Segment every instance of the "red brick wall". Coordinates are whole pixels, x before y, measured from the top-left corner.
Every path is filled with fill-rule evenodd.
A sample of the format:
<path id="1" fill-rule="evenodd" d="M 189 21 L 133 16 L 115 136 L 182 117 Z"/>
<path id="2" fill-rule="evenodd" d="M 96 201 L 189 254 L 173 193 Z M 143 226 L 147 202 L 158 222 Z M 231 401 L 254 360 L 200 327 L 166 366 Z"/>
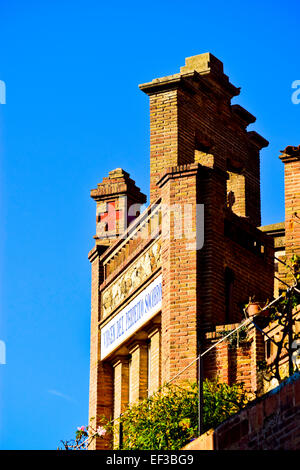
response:
<path id="1" fill-rule="evenodd" d="M 276 389 L 269 393 L 223 423 L 217 428 L 208 432 L 185 447 L 185 450 L 295 450 L 299 450 L 300 446 L 300 374 L 295 375 Z"/>
<path id="2" fill-rule="evenodd" d="M 287 163 L 285 163 L 285 232 L 286 254 L 288 258 L 294 254 L 300 254 L 300 220 L 294 216 L 295 212 L 300 216 L 300 156 L 298 160 Z"/>
<path id="3" fill-rule="evenodd" d="M 273 295 L 274 271 L 273 257 L 274 255 L 273 239 L 262 233 L 246 220 L 227 213 L 226 220 L 230 225 L 228 232 L 226 230 L 224 261 L 225 265 L 234 272 L 233 293 L 233 306 L 230 317 L 232 323 L 241 321 L 243 308 L 249 301 L 249 297 L 255 297 L 255 300 L 265 302 L 272 299 Z"/>
<path id="4" fill-rule="evenodd" d="M 299 449 L 300 443 L 300 379 L 289 383 L 273 391 L 257 403 L 246 409 L 217 428 L 216 433 L 216 449 L 267 450 L 278 450 L 280 449 L 293 450 Z"/>
<path id="5" fill-rule="evenodd" d="M 224 236 L 224 218 L 228 202 L 228 192 L 232 192 L 234 201 L 230 206 L 230 211 L 246 218 L 242 221 L 237 217 L 234 221 L 235 225 L 243 225 L 247 236 L 260 224 L 260 193 L 259 150 L 268 143 L 256 133 L 247 131 L 247 126 L 256 118 L 238 105 L 231 105 L 232 97 L 239 94 L 239 90 L 230 83 L 227 76 L 223 74 L 223 64 L 210 54 L 203 54 L 187 59 L 179 74 L 159 79 L 139 86 L 150 98 L 150 182 L 151 202 L 161 196 L 161 188 L 159 183 L 170 167 L 199 163 L 199 182 L 193 203 L 202 203 L 205 207 L 205 245 L 197 259 L 197 297 L 201 307 L 201 314 L 198 319 L 201 328 L 225 322 L 225 305 L 224 270 L 228 267 L 235 271 L 234 308 L 230 315 L 229 322 L 241 321 L 241 309 L 239 305 L 247 303 L 250 295 L 263 296 L 264 300 L 273 295 L 273 273 L 272 260 L 243 248 L 237 243 Z M 263 237 L 256 231 L 255 238 L 260 242 Z M 272 258 L 272 247 L 266 254 Z"/>
<path id="6" fill-rule="evenodd" d="M 178 114 L 177 101 L 177 91 L 173 90 L 166 93 L 151 95 L 150 98 L 150 173 L 150 202 L 154 202 L 160 195 L 159 189 L 156 184 L 165 168 L 178 165 L 178 140 L 177 135 L 178 131 L 177 118 Z"/>
<path id="7" fill-rule="evenodd" d="M 228 210 L 224 210 L 225 191 L 226 183 L 222 175 L 215 171 L 200 169 L 199 195 L 199 202 L 204 203 L 204 227 L 205 233 L 204 247 L 199 251 L 198 266 L 198 279 L 199 299 L 202 313 L 200 321 L 202 328 L 208 328 L 214 325 L 219 324 L 240 322 L 243 317 L 243 307 L 249 300 L 250 295 L 259 300 L 265 301 L 273 297 L 273 275 L 274 271 L 273 258 L 273 240 L 262 233 L 246 219 L 237 216 Z M 225 268 L 231 269 L 234 274 L 232 307 L 229 313 L 230 318 L 226 319 L 225 297 Z M 261 252 L 264 245 L 264 253 Z"/>
<path id="8" fill-rule="evenodd" d="M 196 233 L 196 212 L 198 164 L 176 167 L 168 170 L 168 175 L 160 181 L 162 209 L 162 239 L 161 249 L 163 282 L 162 287 L 161 350 L 161 357 L 162 383 L 171 379 L 181 370 L 194 360 L 197 354 L 197 321 L 198 313 L 197 290 L 197 260 L 198 252 L 194 249 L 190 249 L 190 244 L 196 241 L 190 238 L 183 231 L 183 226 L 179 227 L 174 223 L 174 215 L 170 214 L 170 224 L 166 222 L 171 207 L 177 204 L 182 212 L 184 204 L 190 204 L 192 208 L 191 218 L 187 220 L 191 233 Z M 181 375 L 181 380 L 187 379 L 196 380 L 197 369 L 195 365 Z"/>
<path id="9" fill-rule="evenodd" d="M 96 247 L 89 254 L 92 268 L 91 289 L 91 310 L 90 355 L 90 382 L 89 405 L 89 423 L 96 430 L 102 415 L 111 420 L 113 413 L 113 371 L 111 365 L 105 362 L 100 362 L 100 332 L 98 326 L 100 311 L 100 297 L 99 286 L 103 279 L 103 268 L 100 261 L 100 256 L 103 249 L 100 247 Z M 101 439 L 95 438 L 91 445 L 91 449 L 106 449 L 110 447 L 109 439 Z"/>
<path id="10" fill-rule="evenodd" d="M 285 256 L 281 258 L 281 260 L 290 264 L 291 257 L 294 255 L 300 255 L 300 176 L 300 147 L 294 147 L 288 146 L 282 153 L 279 158 L 284 162 L 285 194 Z M 284 265 L 280 265 L 279 274 L 280 279 L 290 285 L 291 285 L 295 282 L 290 274 L 290 270 L 285 269 Z M 286 286 L 281 284 L 279 288 L 286 288 Z"/>
<path id="11" fill-rule="evenodd" d="M 248 328 L 247 340 L 239 340 L 239 344 L 231 345 L 229 339 L 225 339 L 213 348 L 208 354 L 204 356 L 204 377 L 212 380 L 216 378 L 221 382 L 231 385 L 235 383 L 244 383 L 245 389 L 250 392 L 262 391 L 262 386 L 261 377 L 258 368 L 258 362 L 265 360 L 265 349 L 263 336 L 252 324 Z M 205 350 L 207 349 L 231 331 L 238 327 L 239 323 L 230 325 L 220 325 L 216 327 L 215 331 L 206 334 Z"/>
<path id="12" fill-rule="evenodd" d="M 196 358 L 199 351 L 204 332 L 220 324 L 238 322 L 242 320 L 241 305 L 247 302 L 250 295 L 270 297 L 273 290 L 273 262 L 259 250 L 261 242 L 267 249 L 267 255 L 272 257 L 272 247 L 265 236 L 256 228 L 260 223 L 260 195 L 259 150 L 267 144 L 257 133 L 247 131 L 247 127 L 255 118 L 241 107 L 231 105 L 231 98 L 239 93 L 224 74 L 222 64 L 211 55 L 204 54 L 188 62 L 176 76 L 162 78 L 140 87 L 150 96 L 150 173 L 151 203 L 161 198 L 163 231 L 161 249 L 163 289 L 160 344 L 160 365 L 162 382 L 168 381 Z M 105 411 L 106 415 L 112 414 L 113 402 L 113 382 L 111 365 L 99 361 L 99 335 L 98 328 L 100 301 L 99 285 L 104 288 L 103 268 L 98 257 L 92 254 L 92 314 L 90 415 Z M 100 234 L 96 242 L 111 244 L 106 253 L 111 256 L 106 266 L 106 283 L 112 281 L 134 258 L 139 250 L 143 250 L 148 242 L 137 229 L 136 236 L 121 248 L 120 240 L 105 239 L 105 234 Z M 144 196 L 124 170 L 116 170 L 90 193 L 99 205 L 110 200 L 116 200 L 120 194 L 130 196 L 133 201 L 144 202 Z M 196 204 L 204 204 L 204 246 L 200 250 L 188 248 L 192 241 L 176 224 L 171 215 L 171 223 L 166 232 L 166 223 L 171 206 L 179 206 L 183 217 L 183 209 L 186 204 L 191 204 L 190 232 L 196 232 Z M 224 379 L 231 381 L 246 377 L 249 382 L 249 371 L 245 365 L 252 353 L 242 348 L 235 359 L 230 351 L 220 350 L 220 368 L 225 371 L 223 360 L 228 366 Z M 226 319 L 224 274 L 227 267 L 233 269 L 235 276 L 233 307 Z M 180 379 L 197 380 L 197 368 L 195 362 Z M 228 191 L 234 192 L 234 203 L 228 206 Z M 251 388 L 256 385 L 255 373 L 251 379 Z M 229 221 L 231 225 L 231 231 L 227 231 Z M 118 231 L 123 231 L 119 224 Z"/>

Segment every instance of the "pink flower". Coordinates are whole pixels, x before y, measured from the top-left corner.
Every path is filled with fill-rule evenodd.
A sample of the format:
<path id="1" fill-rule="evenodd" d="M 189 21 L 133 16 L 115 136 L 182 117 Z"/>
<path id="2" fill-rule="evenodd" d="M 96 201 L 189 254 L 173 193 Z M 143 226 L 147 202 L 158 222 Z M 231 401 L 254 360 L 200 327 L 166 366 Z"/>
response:
<path id="1" fill-rule="evenodd" d="M 103 437 L 106 433 L 106 429 L 104 427 L 100 426 L 97 428 L 97 432 L 98 436 Z"/>
<path id="2" fill-rule="evenodd" d="M 82 426 L 77 428 L 79 432 L 80 431 L 85 431 L 85 426 Z"/>

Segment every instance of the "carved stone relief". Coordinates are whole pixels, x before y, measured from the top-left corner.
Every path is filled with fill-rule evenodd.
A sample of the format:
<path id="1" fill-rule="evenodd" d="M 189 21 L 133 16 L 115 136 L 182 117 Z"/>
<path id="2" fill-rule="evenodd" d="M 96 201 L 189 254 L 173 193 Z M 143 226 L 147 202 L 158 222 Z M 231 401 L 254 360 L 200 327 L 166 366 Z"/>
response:
<path id="1" fill-rule="evenodd" d="M 148 278 L 149 278 L 154 271 L 160 266 L 161 258 L 161 241 L 159 240 L 154 243 L 147 252 L 136 261 L 130 267 L 122 276 L 104 291 L 102 298 L 102 318 L 106 317 L 127 297 Z"/>

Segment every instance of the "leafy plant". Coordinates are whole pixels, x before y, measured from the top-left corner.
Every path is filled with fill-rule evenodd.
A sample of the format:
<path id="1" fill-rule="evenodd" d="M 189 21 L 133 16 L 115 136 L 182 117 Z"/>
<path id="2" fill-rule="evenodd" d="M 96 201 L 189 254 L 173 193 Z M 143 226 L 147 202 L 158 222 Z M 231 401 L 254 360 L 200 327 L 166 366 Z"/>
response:
<path id="1" fill-rule="evenodd" d="M 119 425 L 114 427 L 114 431 L 118 433 L 118 427 L 121 423 L 123 430 L 123 444 L 122 449 L 129 450 L 177 450 L 198 436 L 198 386 L 194 383 L 183 387 L 175 385 L 167 385 L 150 397 L 132 406 L 121 416 Z M 242 384 L 236 384 L 232 386 L 221 383 L 205 380 L 203 388 L 204 402 L 203 410 L 204 420 L 204 430 L 217 427 L 224 420 L 244 407 L 249 402 L 249 397 Z M 108 430 L 112 431 L 113 424 L 108 424 Z"/>
<path id="2" fill-rule="evenodd" d="M 198 436 L 198 383 L 189 383 L 184 386 L 167 384 L 151 396 L 129 407 L 120 417 L 117 424 L 113 420 L 109 422 L 102 417 L 97 428 L 91 426 L 82 426 L 77 429 L 75 439 L 68 441 L 61 441 L 65 450 L 86 450 L 91 442 L 97 437 L 103 438 L 119 432 L 119 427 L 122 426 L 123 432 L 123 442 L 122 449 L 127 450 L 178 450 Z M 204 431 L 216 427 L 230 416 L 244 407 L 250 401 L 250 396 L 245 390 L 243 384 L 235 384 L 231 386 L 215 381 L 210 381 L 206 379 L 203 384 L 203 411 Z"/>
<path id="3" fill-rule="evenodd" d="M 248 331 L 247 326 L 243 326 L 237 331 L 231 334 L 226 340 L 226 341 L 232 349 L 233 348 L 239 347 L 240 343 L 246 343 L 248 340 Z M 220 335 L 224 337 L 225 336 L 229 334 L 229 331 L 225 330 L 221 331 L 220 330 Z"/>

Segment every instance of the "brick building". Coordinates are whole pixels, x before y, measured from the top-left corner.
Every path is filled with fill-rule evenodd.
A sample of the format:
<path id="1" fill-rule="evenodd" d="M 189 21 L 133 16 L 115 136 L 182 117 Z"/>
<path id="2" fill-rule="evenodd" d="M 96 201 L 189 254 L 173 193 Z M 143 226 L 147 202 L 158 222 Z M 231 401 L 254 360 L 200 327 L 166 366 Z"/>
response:
<path id="1" fill-rule="evenodd" d="M 288 263 L 293 255 L 300 255 L 300 200 L 299 196 L 300 192 L 300 147 L 287 146 L 281 153 L 279 157 L 284 164 L 285 196 L 285 221 L 280 223 L 261 227 L 262 231 L 274 239 L 275 251 L 275 295 L 278 295 L 281 291 L 286 289 L 287 285 L 291 285 L 292 281 L 285 264 Z"/>
<path id="2" fill-rule="evenodd" d="M 126 171 L 119 169 L 110 172 L 91 194 L 97 206 L 95 245 L 89 254 L 92 272 L 90 394 L 89 417 L 117 418 L 128 405 L 149 395 L 186 368 L 180 379 L 196 381 L 197 377 L 196 363 L 187 367 L 207 345 L 207 341 L 214 341 L 221 329 L 229 329 L 243 319 L 243 308 L 251 295 L 262 301 L 273 298 L 274 280 L 274 247 L 281 255 L 290 256 L 299 240 L 299 227 L 292 223 L 299 199 L 287 211 L 285 229 L 261 228 L 260 201 L 260 150 L 269 143 L 256 132 L 247 130 L 248 125 L 255 121 L 255 117 L 239 105 L 232 105 L 230 100 L 240 92 L 224 73 L 222 63 L 210 53 L 188 58 L 178 73 L 139 86 L 150 98 L 150 203 L 145 209 L 146 198 Z M 257 386 L 256 368 L 259 351 L 263 351 L 263 340 L 253 330 L 250 350 L 241 352 L 242 362 L 251 361 L 251 372 L 239 369 L 233 378 L 228 376 L 233 364 L 226 351 L 219 351 L 221 359 L 210 360 L 205 366 L 207 376 L 216 376 L 220 367 L 227 382 L 249 374 L 249 389 Z M 286 171 L 286 201 L 294 201 L 294 189 L 299 177 L 299 152 L 287 148 L 282 157 Z M 92 442 L 95 449 L 107 448 L 108 442 L 99 439 Z"/>

